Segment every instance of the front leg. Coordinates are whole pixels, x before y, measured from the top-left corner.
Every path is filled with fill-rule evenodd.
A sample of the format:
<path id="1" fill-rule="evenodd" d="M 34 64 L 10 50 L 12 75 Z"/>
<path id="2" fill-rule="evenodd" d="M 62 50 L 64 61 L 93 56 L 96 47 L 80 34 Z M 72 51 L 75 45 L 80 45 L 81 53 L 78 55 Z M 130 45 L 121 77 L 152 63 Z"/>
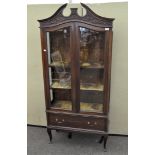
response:
<path id="1" fill-rule="evenodd" d="M 49 136 L 50 142 L 51 144 L 52 142 L 52 132 L 50 128 L 47 128 L 47 132 Z"/>
<path id="2" fill-rule="evenodd" d="M 72 137 L 72 133 L 70 131 L 68 134 L 68 138 L 71 139 Z"/>
<path id="3" fill-rule="evenodd" d="M 98 142 L 101 144 L 103 142 L 104 136 L 101 136 L 100 140 Z"/>
<path id="4" fill-rule="evenodd" d="M 106 149 L 106 147 L 108 137 L 108 135 L 104 135 L 103 137 L 104 143 L 104 152 L 108 151 Z"/>

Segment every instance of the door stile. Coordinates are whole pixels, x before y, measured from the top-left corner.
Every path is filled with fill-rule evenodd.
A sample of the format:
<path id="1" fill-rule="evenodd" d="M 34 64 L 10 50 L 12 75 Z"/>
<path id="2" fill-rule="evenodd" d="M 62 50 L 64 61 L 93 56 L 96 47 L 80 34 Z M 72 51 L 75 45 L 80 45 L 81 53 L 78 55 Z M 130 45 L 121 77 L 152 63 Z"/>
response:
<path id="1" fill-rule="evenodd" d="M 73 112 L 74 112 L 78 113 L 80 110 L 80 76 L 79 78 L 80 74 L 80 70 L 79 55 L 79 47 L 78 32 L 78 28 L 76 23 L 74 23 L 72 27 L 71 35 L 72 37 L 71 36 L 72 40 L 71 38 L 72 44 L 70 45 L 72 45 L 71 49 L 72 53 L 72 58 L 71 56 L 72 60 L 72 105 L 73 103 L 72 108 Z"/>
<path id="2" fill-rule="evenodd" d="M 50 106 L 50 97 L 49 82 L 49 77 L 48 66 L 48 62 L 47 64 L 48 60 L 48 54 L 47 47 L 46 32 L 42 29 L 40 30 L 41 40 L 42 56 L 43 71 L 44 85 L 45 99 L 45 103 L 47 110 Z"/>

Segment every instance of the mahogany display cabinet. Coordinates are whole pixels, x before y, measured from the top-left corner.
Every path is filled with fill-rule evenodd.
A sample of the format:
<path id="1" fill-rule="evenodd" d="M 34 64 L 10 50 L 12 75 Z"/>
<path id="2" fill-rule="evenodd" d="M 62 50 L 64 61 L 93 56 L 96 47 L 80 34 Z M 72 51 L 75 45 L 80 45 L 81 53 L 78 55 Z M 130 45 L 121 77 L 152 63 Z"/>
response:
<path id="1" fill-rule="evenodd" d="M 51 17 L 45 19 L 39 20 L 41 36 L 42 56 L 43 67 L 44 85 L 47 122 L 47 131 L 51 142 L 52 140 L 52 130 L 63 131 L 67 132 L 70 139 L 73 132 L 77 132 L 95 134 L 101 135 L 100 144 L 103 140 L 105 149 L 108 136 L 108 126 L 109 122 L 108 118 L 110 95 L 111 58 L 112 56 L 112 26 L 114 18 L 108 18 L 102 17 L 96 14 L 86 5 L 81 3 L 82 7 L 85 8 L 86 12 L 85 16 L 80 16 L 77 11 L 77 8 L 71 8 L 71 12 L 69 16 L 64 16 L 63 11 L 67 5 L 66 3 L 58 9 Z"/>

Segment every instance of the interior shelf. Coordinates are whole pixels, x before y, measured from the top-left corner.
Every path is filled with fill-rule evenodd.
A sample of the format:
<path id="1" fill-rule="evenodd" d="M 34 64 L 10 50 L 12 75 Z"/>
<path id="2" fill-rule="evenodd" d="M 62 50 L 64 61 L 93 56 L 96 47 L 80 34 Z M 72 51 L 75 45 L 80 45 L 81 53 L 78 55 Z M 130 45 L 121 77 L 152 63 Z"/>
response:
<path id="1" fill-rule="evenodd" d="M 104 86 L 102 84 L 94 85 L 89 84 L 83 85 L 81 83 L 80 88 L 80 90 L 90 90 L 94 91 L 92 90 L 97 91 L 103 91 L 104 90 Z M 62 85 L 58 82 L 53 82 L 50 87 L 50 88 L 57 89 L 71 89 L 71 85 L 69 84 Z"/>
<path id="2" fill-rule="evenodd" d="M 81 69 L 104 69 L 104 65 L 99 63 L 92 63 L 84 62 L 86 63 L 81 63 L 80 66 Z M 47 66 L 52 67 L 61 67 L 63 66 L 59 63 L 60 64 L 57 64 L 52 63 Z M 70 68 L 70 64 L 66 63 L 63 63 L 64 67 L 66 68 Z"/>
<path id="3" fill-rule="evenodd" d="M 80 102 L 80 111 L 83 112 L 102 112 L 103 110 L 103 104 L 95 103 L 88 103 Z"/>
<path id="4" fill-rule="evenodd" d="M 57 101 L 56 101 L 52 104 L 52 108 L 55 108 L 65 110 L 70 110 L 71 112 L 72 108 L 72 104 L 71 101 L 61 100 Z"/>
<path id="5" fill-rule="evenodd" d="M 101 84 L 97 84 L 99 85 L 90 86 L 92 85 L 80 85 L 80 90 L 86 90 L 99 91 L 103 91 L 104 90 L 104 86 Z"/>
<path id="6" fill-rule="evenodd" d="M 88 103 L 80 102 L 80 111 L 83 112 L 102 112 L 103 110 L 103 105 L 98 103 Z M 62 100 L 60 101 L 55 101 L 53 104 L 52 108 L 62 109 L 63 110 L 67 110 L 71 111 L 72 109 L 72 105 L 71 101 Z"/>
<path id="7" fill-rule="evenodd" d="M 95 63 L 85 62 L 80 64 L 80 68 L 84 68 L 93 69 L 104 69 L 104 65 L 100 63 Z"/>
<path id="8" fill-rule="evenodd" d="M 67 83 L 66 85 L 66 83 L 63 85 L 62 86 L 60 82 L 53 82 L 50 87 L 50 88 L 55 89 L 71 89 L 71 84 Z"/>
<path id="9" fill-rule="evenodd" d="M 62 67 L 62 64 L 60 63 L 55 64 L 57 63 L 52 63 L 47 65 L 50 67 Z M 65 68 L 69 68 L 70 66 L 70 64 L 66 62 L 63 62 L 63 64 Z"/>

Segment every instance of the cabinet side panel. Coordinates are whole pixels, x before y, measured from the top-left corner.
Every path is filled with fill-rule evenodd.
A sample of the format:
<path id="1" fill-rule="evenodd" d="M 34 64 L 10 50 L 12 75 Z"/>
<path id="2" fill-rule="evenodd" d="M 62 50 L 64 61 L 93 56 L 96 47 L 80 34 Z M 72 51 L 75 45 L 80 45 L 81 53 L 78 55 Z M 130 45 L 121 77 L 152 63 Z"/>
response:
<path id="1" fill-rule="evenodd" d="M 104 75 L 105 73 L 104 80 L 104 107 L 103 112 L 104 110 L 104 115 L 108 115 L 109 109 L 110 93 L 110 87 L 111 71 L 111 64 L 112 48 L 112 31 L 110 30 L 111 31 L 106 31 L 105 36 L 105 60 L 104 58 L 105 62 L 105 70 Z"/>
<path id="2" fill-rule="evenodd" d="M 108 78 L 109 82 L 108 87 L 108 103 L 107 110 L 109 113 L 110 99 L 110 93 L 111 79 L 111 70 L 112 56 L 112 46 L 113 32 L 111 31 L 109 31 L 109 50 L 108 55 L 109 53 L 108 58 L 109 58 L 108 61 L 109 61 L 108 66 L 109 64 L 108 69 Z"/>

